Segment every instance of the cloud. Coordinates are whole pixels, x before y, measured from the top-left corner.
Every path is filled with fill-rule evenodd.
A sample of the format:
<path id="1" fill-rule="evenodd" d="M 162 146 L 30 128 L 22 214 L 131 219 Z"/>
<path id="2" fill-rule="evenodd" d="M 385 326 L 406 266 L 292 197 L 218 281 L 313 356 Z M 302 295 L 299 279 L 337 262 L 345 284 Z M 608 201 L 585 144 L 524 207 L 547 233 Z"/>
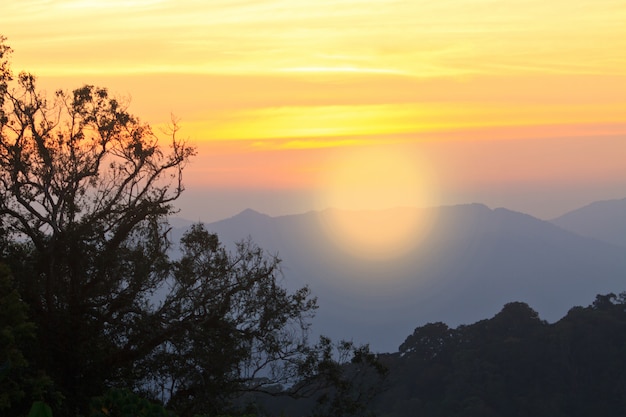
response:
<path id="1" fill-rule="evenodd" d="M 40 74 L 169 72 L 262 74 L 285 69 L 318 69 L 388 71 L 431 77 L 488 74 L 556 73 L 561 74 L 619 74 L 626 65 L 626 57 L 616 55 L 615 51 L 626 50 L 626 11 L 622 3 L 612 0 L 579 1 L 575 8 L 566 0 L 513 2 L 503 1 L 465 0 L 431 2 L 306 0 L 242 1 L 108 1 L 72 1 L 35 1 L 3 2 L 0 8 L 0 25 L 14 47 L 31 56 L 27 62 L 32 70 Z"/>

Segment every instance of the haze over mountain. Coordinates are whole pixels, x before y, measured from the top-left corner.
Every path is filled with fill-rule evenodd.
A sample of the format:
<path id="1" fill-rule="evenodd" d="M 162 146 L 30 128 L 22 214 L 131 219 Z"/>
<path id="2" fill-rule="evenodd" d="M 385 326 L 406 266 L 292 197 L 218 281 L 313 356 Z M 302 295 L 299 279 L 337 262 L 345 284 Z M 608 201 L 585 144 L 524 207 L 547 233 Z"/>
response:
<path id="1" fill-rule="evenodd" d="M 624 199 L 614 200 L 598 201 L 572 211 L 550 221 L 562 228 L 576 233 L 582 236 L 590 237 L 617 245 L 626 248 L 626 198 Z"/>
<path id="2" fill-rule="evenodd" d="M 597 293 L 626 291 L 626 252 L 623 247 L 566 230 L 552 223 L 502 208 L 491 209 L 479 203 L 426 209 L 404 208 L 364 212 L 329 210 L 273 218 L 249 209 L 228 219 L 208 224 L 207 230 L 217 233 L 226 246 L 248 237 L 270 253 L 276 253 L 283 259 L 284 283 L 291 290 L 309 284 L 320 305 L 314 323 L 314 333 L 327 335 L 335 339 L 348 338 L 360 343 L 369 343 L 374 351 L 393 352 L 413 329 L 429 322 L 442 321 L 452 326 L 471 323 L 494 315 L 509 301 L 525 301 L 548 321 L 558 320 L 574 305 L 588 305 Z M 383 259 L 368 259 L 357 256 L 339 245 L 329 232 L 329 218 L 359 218 L 365 228 L 387 218 L 399 218 L 411 215 L 429 219 L 430 228 L 409 249 L 395 257 Z M 174 241 L 184 232 L 182 226 L 173 229 Z"/>

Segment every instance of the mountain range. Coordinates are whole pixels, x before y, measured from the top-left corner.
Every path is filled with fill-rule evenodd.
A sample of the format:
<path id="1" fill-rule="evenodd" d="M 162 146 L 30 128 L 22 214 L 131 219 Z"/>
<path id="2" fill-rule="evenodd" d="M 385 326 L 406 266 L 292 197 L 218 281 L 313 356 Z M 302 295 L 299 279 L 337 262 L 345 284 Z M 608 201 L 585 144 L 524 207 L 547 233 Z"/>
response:
<path id="1" fill-rule="evenodd" d="M 375 352 L 394 352 L 412 330 L 427 323 L 441 321 L 453 326 L 468 324 L 495 314 L 508 302 L 519 301 L 527 303 L 548 321 L 557 321 L 574 305 L 587 305 L 599 294 L 626 291 L 626 199 L 595 203 L 548 221 L 502 208 L 492 209 L 480 204 L 474 204 L 428 208 L 400 208 L 365 212 L 326 210 L 286 216 L 272 217 L 248 209 L 233 217 L 206 225 L 207 230 L 216 233 L 228 248 L 240 240 L 250 238 L 270 254 L 277 254 L 283 261 L 283 285 L 292 290 L 307 284 L 318 299 L 319 308 L 313 323 L 314 333 L 369 344 Z M 359 257 L 339 246 L 327 230 L 328 218 L 360 218 L 365 232 L 370 225 L 380 224 L 381 218 L 402 218 L 409 215 L 429 220 L 429 227 L 416 244 L 395 257 L 380 259 Z M 173 220 L 172 239 L 176 242 L 190 222 Z"/>

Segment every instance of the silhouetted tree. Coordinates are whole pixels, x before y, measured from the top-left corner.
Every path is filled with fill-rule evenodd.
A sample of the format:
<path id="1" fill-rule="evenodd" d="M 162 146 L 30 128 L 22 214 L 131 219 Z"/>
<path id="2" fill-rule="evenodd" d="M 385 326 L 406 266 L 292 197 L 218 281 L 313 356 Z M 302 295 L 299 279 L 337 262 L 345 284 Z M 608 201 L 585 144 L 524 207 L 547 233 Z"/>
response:
<path id="1" fill-rule="evenodd" d="M 164 153 L 150 127 L 128 113 L 119 101 L 110 97 L 106 89 L 86 85 L 70 94 L 58 90 L 51 102 L 37 90 L 35 76 L 22 72 L 16 79 L 16 88 L 3 87 L 0 127 L 0 215 L 9 235 L 17 242 L 7 252 L 22 296 L 30 308 L 33 321 L 37 324 L 38 340 L 42 346 L 33 362 L 47 371 L 68 398 L 84 398 L 100 390 L 103 383 L 114 376 L 120 366 L 128 366 L 154 342 L 146 336 L 135 344 L 126 335 L 116 333 L 121 326 L 131 332 L 144 332 L 150 320 L 158 321 L 157 310 L 150 305 L 151 294 L 163 284 L 167 276 L 165 219 L 172 211 L 171 203 L 182 193 L 182 169 L 194 150 L 175 138 L 173 129 L 169 153 Z M 7 64 L 3 63 L 3 81 L 7 83 L 13 79 Z M 120 352 L 126 352 L 126 362 L 119 360 Z"/>
<path id="2" fill-rule="evenodd" d="M 307 320 L 316 307 L 315 299 L 311 298 L 307 287 L 290 294 L 278 284 L 279 259 L 265 256 L 261 249 L 248 241 L 239 243 L 235 254 L 229 254 L 219 242 L 216 235 L 208 233 L 202 225 L 194 225 L 181 240 L 183 257 L 174 263 L 168 291 L 156 314 L 160 321 L 170 323 L 170 326 L 152 325 L 153 347 L 143 353 L 136 365 L 148 372 L 151 392 L 170 397 L 169 406 L 185 415 L 209 411 L 217 412 L 238 392 L 269 391 L 279 384 L 291 384 L 300 377 L 298 363 L 307 353 L 306 337 L 309 326 Z"/>
<path id="3" fill-rule="evenodd" d="M 410 357 L 418 357 L 423 360 L 431 360 L 435 358 L 445 350 L 449 348 L 450 343 L 454 340 L 454 330 L 449 328 L 445 323 L 438 322 L 427 324 L 414 330 L 413 334 L 406 338 L 405 342 L 400 345 L 399 351 L 403 356 Z"/>
<path id="4" fill-rule="evenodd" d="M 249 242 L 241 242 L 234 253 L 227 252 L 216 237 L 197 224 L 181 238 L 182 257 L 173 263 L 168 257 L 167 216 L 175 212 L 172 204 L 183 191 L 182 171 L 195 150 L 177 138 L 174 124 L 166 152 L 150 127 L 128 112 L 125 105 L 102 88 L 86 85 L 70 93 L 57 91 L 51 101 L 37 90 L 35 77 L 23 72 L 14 79 L 6 59 L 10 49 L 0 39 L 0 48 L 0 226 L 5 232 L 2 256 L 12 269 L 17 289 L 28 307 L 30 319 L 36 324 L 37 345 L 26 357 L 32 369 L 45 371 L 65 397 L 60 415 L 87 414 L 90 400 L 113 387 L 132 390 L 154 400 L 161 400 L 183 415 L 223 410 L 237 393 L 249 391 L 274 391 L 279 383 L 289 387 L 302 379 L 322 381 L 324 367 L 341 367 L 341 363 L 318 352 L 322 347 L 307 344 L 308 320 L 317 306 L 306 287 L 290 294 L 280 286 L 280 261 Z M 354 349 L 355 354 L 365 358 L 366 351 Z"/>

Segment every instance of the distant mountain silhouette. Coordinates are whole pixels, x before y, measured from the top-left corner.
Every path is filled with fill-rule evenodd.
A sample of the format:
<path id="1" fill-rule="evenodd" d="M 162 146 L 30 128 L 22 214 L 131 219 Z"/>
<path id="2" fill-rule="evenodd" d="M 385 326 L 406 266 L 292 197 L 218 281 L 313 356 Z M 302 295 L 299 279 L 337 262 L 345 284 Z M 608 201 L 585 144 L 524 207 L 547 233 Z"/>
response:
<path id="1" fill-rule="evenodd" d="M 454 326 L 473 322 L 494 315 L 506 302 L 519 301 L 527 303 L 549 321 L 556 321 L 564 315 L 572 305 L 587 305 L 598 294 L 626 290 L 626 251 L 615 245 L 577 234 L 531 216 L 501 208 L 494 210 L 479 204 L 421 209 L 398 209 L 374 212 L 343 212 L 339 215 L 375 220 L 377 216 L 401 216 L 412 210 L 419 216 L 432 219 L 432 227 L 421 243 L 398 258 L 379 261 L 359 259 L 339 249 L 325 231 L 325 219 L 338 213 L 333 209 L 288 216 L 272 217 L 248 210 L 228 219 L 206 225 L 207 229 L 218 234 L 221 241 L 228 245 L 248 237 L 270 253 L 278 253 L 283 260 L 284 284 L 292 290 L 306 284 L 310 286 L 320 305 L 314 324 L 314 331 L 336 339 L 347 338 L 359 343 L 369 343 L 377 351 L 395 351 L 404 339 L 415 327 L 431 322 L 442 321 Z M 182 234 L 182 228 L 173 230 L 174 240 Z"/>
<path id="2" fill-rule="evenodd" d="M 625 199 L 601 201 L 595 202 L 583 207 L 567 213 L 551 221 L 553 223 L 566 230 L 582 235 L 618 245 L 626 248 L 626 198 Z"/>

